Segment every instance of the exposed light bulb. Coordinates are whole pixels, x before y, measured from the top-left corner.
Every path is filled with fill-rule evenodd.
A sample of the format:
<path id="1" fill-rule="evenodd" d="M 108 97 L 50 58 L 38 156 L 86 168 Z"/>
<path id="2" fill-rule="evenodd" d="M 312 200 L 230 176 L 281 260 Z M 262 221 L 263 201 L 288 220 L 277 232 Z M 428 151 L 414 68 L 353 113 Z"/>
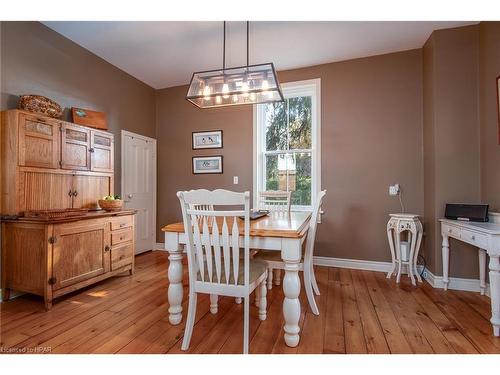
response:
<path id="1" fill-rule="evenodd" d="M 210 100 L 210 96 L 211 92 L 210 86 L 205 86 L 203 90 L 204 99 L 206 100 Z"/>
<path id="2" fill-rule="evenodd" d="M 222 88 L 222 92 L 223 96 L 221 96 L 225 99 L 229 98 L 229 87 L 227 83 L 224 83 Z"/>
<path id="3" fill-rule="evenodd" d="M 255 101 L 256 97 L 256 94 L 252 92 L 251 94 L 250 92 L 250 99 L 251 101 Z"/>
<path id="4" fill-rule="evenodd" d="M 238 95 L 234 94 L 232 98 L 232 99 L 234 103 L 238 102 L 239 98 L 238 100 Z"/>
<path id="5" fill-rule="evenodd" d="M 215 98 L 215 100 L 217 104 L 221 104 L 222 100 L 220 96 L 218 94 Z"/>

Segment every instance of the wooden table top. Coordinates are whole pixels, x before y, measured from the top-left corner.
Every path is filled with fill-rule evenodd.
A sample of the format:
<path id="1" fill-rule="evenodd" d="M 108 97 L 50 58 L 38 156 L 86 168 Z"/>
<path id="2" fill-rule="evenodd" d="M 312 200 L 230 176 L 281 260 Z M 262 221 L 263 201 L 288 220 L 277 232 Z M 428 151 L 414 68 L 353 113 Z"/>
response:
<path id="1" fill-rule="evenodd" d="M 298 238 L 301 238 L 307 232 L 309 225 L 309 221 L 311 216 L 311 212 L 291 212 L 290 214 L 280 215 L 273 214 L 254 220 L 250 220 L 250 236 L 265 237 Z M 184 233 L 184 227 L 183 222 L 176 222 L 178 223 L 168 224 L 162 228 L 162 232 L 169 232 Z M 238 219 L 238 222 L 240 233 L 243 232 L 243 220 Z M 232 223 L 228 220 L 228 226 L 231 228 Z M 223 226 L 219 225 L 219 229 Z"/>

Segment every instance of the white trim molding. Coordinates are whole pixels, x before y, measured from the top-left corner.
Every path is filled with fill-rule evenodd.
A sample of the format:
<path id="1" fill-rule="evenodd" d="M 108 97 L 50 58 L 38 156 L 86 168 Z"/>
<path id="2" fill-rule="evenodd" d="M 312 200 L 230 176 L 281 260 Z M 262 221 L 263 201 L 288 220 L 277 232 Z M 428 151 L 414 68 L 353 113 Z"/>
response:
<path id="1" fill-rule="evenodd" d="M 390 262 L 371 261 L 363 260 L 336 258 L 314 256 L 314 264 L 321 266 L 343 268 L 381 272 L 386 273 L 390 271 L 392 266 Z M 448 289 L 476 292 L 480 292 L 479 279 L 471 279 L 451 277 L 450 276 Z M 434 288 L 442 289 L 444 288 L 444 284 L 442 280 L 442 276 L 437 276 L 435 275 L 427 269 L 426 269 L 423 274 L 426 281 Z M 490 293 L 489 284 L 487 284 L 485 293 L 488 297 Z M 422 271 L 422 266 L 417 266 L 418 273 Z M 405 270 L 403 266 L 403 273 Z"/>

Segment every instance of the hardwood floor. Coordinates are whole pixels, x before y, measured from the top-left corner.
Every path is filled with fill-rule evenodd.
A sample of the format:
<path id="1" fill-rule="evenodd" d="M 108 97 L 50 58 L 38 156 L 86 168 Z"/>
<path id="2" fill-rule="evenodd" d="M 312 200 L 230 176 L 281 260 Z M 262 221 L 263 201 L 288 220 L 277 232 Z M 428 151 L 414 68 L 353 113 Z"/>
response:
<path id="1" fill-rule="evenodd" d="M 489 298 L 477 293 L 435 290 L 426 283 L 416 288 L 411 286 L 406 276 L 399 287 L 382 273 L 332 268 L 316 267 L 321 296 L 317 300 L 321 316 L 314 316 L 309 310 L 304 293 L 302 293 L 301 340 L 297 348 L 289 348 L 284 344 L 282 309 L 283 292 L 281 286 L 275 286 L 268 293 L 268 313 L 266 321 L 259 322 L 257 308 L 251 307 L 250 332 L 250 353 L 500 353 L 500 339 L 492 336 Z M 0 339 L 0 353 L 14 352 L 89 353 L 183 353 L 180 349 L 184 325 L 171 326 L 168 321 L 167 284 L 166 273 L 168 262 L 166 252 L 154 251 L 136 257 L 136 275 L 114 278 L 58 299 L 51 311 L 45 312 L 41 299 L 33 296 L 23 296 L 1 304 Z M 197 316 L 189 353 L 242 353 L 242 305 L 235 304 L 233 298 L 220 298 L 218 315 L 210 314 L 208 296 L 202 295 L 198 301 Z M 187 295 L 187 271 L 185 267 L 184 287 Z M 184 316 L 188 304 L 184 299 Z"/>

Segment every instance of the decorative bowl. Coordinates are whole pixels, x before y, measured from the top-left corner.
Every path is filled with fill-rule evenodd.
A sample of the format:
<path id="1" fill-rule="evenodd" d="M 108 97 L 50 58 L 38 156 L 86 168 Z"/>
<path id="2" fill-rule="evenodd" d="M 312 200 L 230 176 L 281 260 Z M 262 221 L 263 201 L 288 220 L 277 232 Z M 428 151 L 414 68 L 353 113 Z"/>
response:
<path id="1" fill-rule="evenodd" d="M 20 109 L 44 115 L 55 118 L 61 118 L 63 111 L 60 105 L 54 101 L 50 99 L 43 96 L 37 95 L 22 95 L 19 100 L 18 107 Z"/>
<path id="2" fill-rule="evenodd" d="M 116 199 L 114 200 L 102 200 L 102 199 L 98 201 L 99 206 L 103 209 L 107 211 L 112 211 L 121 210 L 123 206 L 123 200 Z"/>

